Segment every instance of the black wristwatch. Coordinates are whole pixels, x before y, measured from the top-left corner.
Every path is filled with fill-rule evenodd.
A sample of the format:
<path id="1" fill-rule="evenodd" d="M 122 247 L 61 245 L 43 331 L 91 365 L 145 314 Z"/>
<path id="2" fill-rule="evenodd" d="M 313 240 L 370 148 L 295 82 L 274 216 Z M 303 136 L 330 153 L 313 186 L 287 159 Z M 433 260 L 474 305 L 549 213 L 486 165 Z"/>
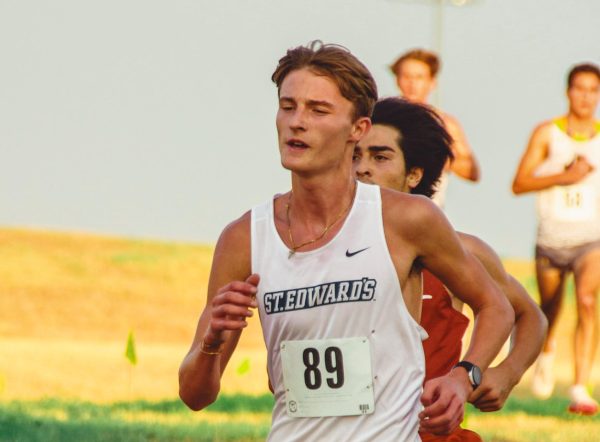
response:
<path id="1" fill-rule="evenodd" d="M 481 383 L 482 378 L 482 374 L 480 368 L 474 364 L 470 362 L 466 361 L 461 361 L 452 368 L 462 367 L 467 371 L 468 377 L 473 389 L 476 389 Z"/>

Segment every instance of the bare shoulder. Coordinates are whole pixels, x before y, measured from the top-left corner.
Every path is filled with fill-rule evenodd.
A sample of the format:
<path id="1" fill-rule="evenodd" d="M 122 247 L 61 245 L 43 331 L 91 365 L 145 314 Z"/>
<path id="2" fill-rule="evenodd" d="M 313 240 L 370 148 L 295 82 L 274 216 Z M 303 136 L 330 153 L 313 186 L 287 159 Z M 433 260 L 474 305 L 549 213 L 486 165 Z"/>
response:
<path id="1" fill-rule="evenodd" d="M 425 233 L 439 223 L 445 223 L 446 219 L 441 210 L 427 197 L 420 195 L 413 195 L 396 191 L 389 189 L 381 189 L 384 222 L 386 225 L 386 230 L 392 227 L 395 231 L 402 232 L 410 237 Z"/>
<path id="2" fill-rule="evenodd" d="M 553 120 L 548 120 L 540 123 L 533 129 L 524 157 L 529 160 L 530 159 L 538 162 L 542 160 L 546 154 L 547 148 L 551 139 L 551 131 L 553 124 Z"/>
<path id="3" fill-rule="evenodd" d="M 440 112 L 440 115 L 442 119 L 446 125 L 449 131 L 450 130 L 455 129 L 459 129 L 462 127 L 458 119 L 452 115 L 448 113 L 444 112 Z"/>
<path id="4" fill-rule="evenodd" d="M 508 275 L 505 272 L 501 259 L 491 246 L 481 239 L 473 235 L 462 232 L 457 232 L 457 233 L 464 248 L 481 262 L 486 270 L 493 278 L 497 282 L 504 281 Z"/>
<path id="5" fill-rule="evenodd" d="M 497 256 L 496 252 L 492 248 L 491 246 L 481 239 L 473 235 L 462 232 L 457 232 L 462 244 L 469 252 L 477 256 L 480 255 L 492 255 Z"/>
<path id="6" fill-rule="evenodd" d="M 554 124 L 553 120 L 546 120 L 536 125 L 532 132 L 532 137 L 540 138 L 544 138 L 549 137 L 551 128 Z"/>
<path id="7" fill-rule="evenodd" d="M 397 191 L 391 189 L 381 188 L 382 203 L 384 214 L 388 214 L 399 219 L 413 219 L 434 214 L 437 210 L 437 206 L 427 197 L 420 195 L 415 195 Z"/>
<path id="8" fill-rule="evenodd" d="M 227 225 L 223 230 L 220 236 L 218 243 L 227 244 L 231 242 L 239 244 L 240 241 L 250 241 L 250 233 L 251 211 L 247 211 L 241 216 Z"/>
<path id="9" fill-rule="evenodd" d="M 451 115 L 446 113 L 442 113 L 442 119 L 446 128 L 448 132 L 452 137 L 454 141 L 453 146 L 453 151 L 455 155 L 457 154 L 461 155 L 471 154 L 471 150 L 466 139 L 466 136 L 462 126 L 458 119 Z"/>
<path id="10" fill-rule="evenodd" d="M 251 264 L 251 235 L 250 231 L 251 217 L 251 212 L 248 211 L 226 226 L 222 232 L 215 248 L 213 262 L 216 263 L 227 261 L 229 269 L 233 274 L 228 275 L 232 277 L 237 276 L 244 277 L 250 274 Z"/>

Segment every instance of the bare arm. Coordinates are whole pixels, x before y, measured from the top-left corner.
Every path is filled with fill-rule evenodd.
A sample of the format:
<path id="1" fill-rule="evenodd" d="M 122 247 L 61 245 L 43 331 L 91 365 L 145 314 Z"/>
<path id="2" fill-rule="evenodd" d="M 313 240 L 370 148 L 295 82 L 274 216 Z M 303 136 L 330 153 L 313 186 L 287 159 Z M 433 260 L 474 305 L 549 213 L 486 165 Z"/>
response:
<path id="1" fill-rule="evenodd" d="M 485 270 L 480 261 L 464 249 L 456 232 L 452 229 L 443 215 L 438 211 L 437 217 L 442 216 L 437 222 L 437 227 L 428 229 L 426 237 L 421 239 L 425 251 L 421 259 L 424 265 L 442 281 L 454 295 L 470 306 L 474 313 L 475 320 L 471 342 L 464 358 L 485 370 L 493 360 L 508 337 L 514 323 L 514 312 L 509 302 Z M 445 253 L 437 253 L 442 247 Z"/>
<path id="2" fill-rule="evenodd" d="M 573 162 L 565 166 L 564 170 L 554 174 L 542 176 L 536 176 L 535 171 L 540 164 L 547 158 L 550 139 L 550 133 L 553 122 L 545 122 L 538 126 L 532 134 L 525 152 L 522 157 L 512 184 L 512 190 L 514 194 L 519 194 L 529 192 L 543 190 L 558 185 L 568 185 L 576 183 L 585 177 L 593 168 L 584 158 L 580 157 L 575 158 Z"/>
<path id="3" fill-rule="evenodd" d="M 510 305 L 476 259 L 464 250 L 455 232 L 441 211 L 427 199 L 422 198 L 417 200 L 399 201 L 390 205 L 397 210 L 389 218 L 401 223 L 400 230 L 404 227 L 402 236 L 408 239 L 408 247 L 414 247 L 417 259 L 474 310 L 476 318 L 472 342 L 465 358 L 484 369 L 490 364 L 508 337 L 513 324 L 514 314 Z M 461 422 L 464 411 L 464 404 L 472 390 L 466 370 L 454 370 L 446 376 L 428 381 L 425 385 L 422 400 L 425 408 L 421 414 L 421 430 L 438 434 L 450 432 Z"/>
<path id="4" fill-rule="evenodd" d="M 184 403 L 193 410 L 200 410 L 216 400 L 220 387 L 220 379 L 237 344 L 243 328 L 247 326 L 246 319 L 254 313 L 249 309 L 257 307 L 254 297 L 259 280 L 258 275 L 251 275 L 249 227 L 249 212 L 241 218 L 230 225 L 223 231 L 215 249 L 208 288 L 207 303 L 200 317 L 192 344 L 179 369 L 179 394 Z"/>
<path id="5" fill-rule="evenodd" d="M 522 286 L 511 276 L 506 273 L 500 259 L 490 246 L 476 237 L 460 233 L 460 238 L 465 246 L 484 266 L 487 271 L 500 288 L 513 307 L 515 314 L 515 323 L 511 339 L 511 350 L 509 354 L 497 367 L 489 368 L 484 372 L 482 384 L 470 395 L 469 400 L 478 408 L 484 411 L 494 411 L 501 408 L 512 390 L 535 359 L 541 350 L 547 327 L 546 318 Z"/>
<path id="6" fill-rule="evenodd" d="M 482 411 L 495 411 L 501 409 L 513 388 L 517 385 L 527 369 L 534 362 L 542 347 L 547 328 L 547 321 L 537 306 L 531 299 L 525 290 L 513 277 L 509 276 L 509 283 L 510 287 L 505 293 L 518 296 L 519 300 L 511 300 L 515 309 L 516 320 L 514 330 L 511 337 L 511 349 L 508 356 L 497 366 L 488 368 L 484 374 L 481 386 L 469 397 L 469 401 Z"/>
<path id="7" fill-rule="evenodd" d="M 451 171 L 462 178 L 470 181 L 477 182 L 480 180 L 480 168 L 477 160 L 467 140 L 466 135 L 459 122 L 451 116 L 446 114 L 443 117 L 447 129 L 453 140 L 451 147 L 454 159 L 450 164 Z"/>

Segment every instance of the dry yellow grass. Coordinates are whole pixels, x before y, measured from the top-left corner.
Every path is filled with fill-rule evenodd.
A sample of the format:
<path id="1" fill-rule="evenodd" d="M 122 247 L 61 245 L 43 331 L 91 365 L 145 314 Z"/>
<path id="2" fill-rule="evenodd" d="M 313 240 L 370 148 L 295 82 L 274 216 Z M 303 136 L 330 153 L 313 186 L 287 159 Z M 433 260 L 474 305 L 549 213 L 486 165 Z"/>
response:
<path id="1" fill-rule="evenodd" d="M 54 396 L 98 401 L 172 398 L 177 395 L 177 369 L 191 342 L 199 314 L 205 303 L 205 296 L 213 248 L 208 246 L 145 241 L 77 234 L 0 228 L 0 399 L 35 398 Z M 234 355 L 223 380 L 223 391 L 261 393 L 267 391 L 266 358 L 257 316 L 245 332 L 238 352 Z M 129 329 L 135 332 L 139 364 L 131 369 L 123 354 Z M 235 370 L 244 360 L 249 362 L 250 370 L 240 376 Z"/>
<path id="2" fill-rule="evenodd" d="M 29 399 L 51 396 L 98 401 L 138 399 L 171 399 L 177 395 L 177 369 L 190 344 L 199 314 L 204 305 L 206 289 L 213 248 L 209 246 L 135 240 L 80 234 L 11 229 L 0 229 L 0 400 Z M 258 317 L 254 316 L 246 330 L 224 376 L 222 391 L 256 394 L 267 392 L 266 357 Z M 574 319 L 573 306 L 567 303 L 561 318 L 556 371 L 560 382 L 567 384 L 572 375 L 571 344 Z M 123 354 L 129 329 L 135 332 L 139 364 L 131 369 Z M 506 261 L 508 270 L 521 279 L 531 277 L 533 269 L 530 261 Z M 247 372 L 239 375 L 236 370 L 244 362 L 250 364 Z M 600 373 L 594 373 L 596 383 L 600 377 Z M 528 385 L 529 373 L 522 384 Z"/>
<path id="3" fill-rule="evenodd" d="M 567 421 L 563 418 L 555 417 L 534 415 L 522 412 L 506 415 L 491 413 L 475 416 L 469 420 L 468 428 L 481 434 L 488 433 L 487 442 L 557 442 L 571 441 L 584 442 L 598 442 L 598 422 L 587 418 Z"/>
<path id="4" fill-rule="evenodd" d="M 510 274 L 519 279 L 527 277 L 534 274 L 535 268 L 534 264 L 532 260 L 522 259 L 504 259 L 503 262 L 506 269 Z"/>

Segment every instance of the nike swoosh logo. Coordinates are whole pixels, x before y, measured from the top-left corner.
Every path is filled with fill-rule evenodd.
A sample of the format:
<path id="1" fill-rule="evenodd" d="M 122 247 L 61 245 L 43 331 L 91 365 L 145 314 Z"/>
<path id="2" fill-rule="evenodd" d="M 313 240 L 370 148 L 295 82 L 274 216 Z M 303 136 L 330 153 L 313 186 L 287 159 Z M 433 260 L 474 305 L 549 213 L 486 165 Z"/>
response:
<path id="1" fill-rule="evenodd" d="M 347 249 L 346 253 L 346 257 L 351 257 L 366 250 L 370 248 L 371 247 L 367 247 L 353 252 L 351 252 Z"/>

